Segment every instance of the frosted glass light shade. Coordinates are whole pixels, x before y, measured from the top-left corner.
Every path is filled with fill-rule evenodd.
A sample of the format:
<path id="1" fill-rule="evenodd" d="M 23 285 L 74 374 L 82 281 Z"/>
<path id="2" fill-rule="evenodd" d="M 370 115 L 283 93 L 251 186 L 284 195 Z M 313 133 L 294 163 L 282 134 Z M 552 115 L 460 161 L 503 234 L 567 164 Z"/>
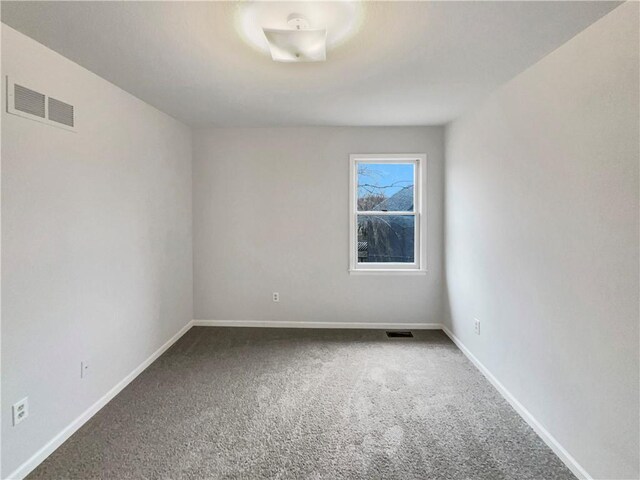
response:
<path id="1" fill-rule="evenodd" d="M 299 30 L 295 29 L 285 30 L 263 28 L 264 34 L 267 40 L 272 59 L 279 62 L 317 62 L 326 60 L 326 47 L 327 29 L 315 30 Z"/>

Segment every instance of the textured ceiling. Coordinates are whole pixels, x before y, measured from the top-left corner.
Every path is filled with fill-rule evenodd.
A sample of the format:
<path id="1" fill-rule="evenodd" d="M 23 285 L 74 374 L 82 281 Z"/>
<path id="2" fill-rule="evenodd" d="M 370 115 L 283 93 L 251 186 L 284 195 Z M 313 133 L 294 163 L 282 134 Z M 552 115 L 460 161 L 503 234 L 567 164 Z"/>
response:
<path id="1" fill-rule="evenodd" d="M 432 125 L 445 123 L 616 7 L 620 2 L 364 2 L 364 17 L 359 32 L 346 42 L 328 51 L 328 60 L 323 63 L 287 64 L 272 62 L 269 56 L 248 46 L 237 32 L 234 19 L 241 2 L 2 2 L 2 21 L 176 118 L 194 126 L 355 125 Z"/>

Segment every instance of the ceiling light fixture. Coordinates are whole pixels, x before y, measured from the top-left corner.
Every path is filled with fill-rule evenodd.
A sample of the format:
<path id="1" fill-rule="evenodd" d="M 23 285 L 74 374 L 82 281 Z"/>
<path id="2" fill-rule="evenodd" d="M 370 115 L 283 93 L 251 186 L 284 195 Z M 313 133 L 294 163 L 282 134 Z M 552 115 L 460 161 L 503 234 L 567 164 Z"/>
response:
<path id="1" fill-rule="evenodd" d="M 249 1 L 238 3 L 235 19 L 237 32 L 247 43 L 256 49 L 267 54 L 276 62 L 320 62 L 326 60 L 327 52 L 351 38 L 360 28 L 363 18 L 363 7 L 361 1 L 339 0 L 337 1 Z"/>
<path id="2" fill-rule="evenodd" d="M 297 13 L 292 13 L 287 18 L 287 23 L 291 28 L 285 30 L 281 29 L 263 28 L 264 34 L 267 40 L 272 59 L 279 62 L 314 62 L 326 60 L 326 47 L 327 29 L 309 29 L 309 23 L 304 15 Z"/>

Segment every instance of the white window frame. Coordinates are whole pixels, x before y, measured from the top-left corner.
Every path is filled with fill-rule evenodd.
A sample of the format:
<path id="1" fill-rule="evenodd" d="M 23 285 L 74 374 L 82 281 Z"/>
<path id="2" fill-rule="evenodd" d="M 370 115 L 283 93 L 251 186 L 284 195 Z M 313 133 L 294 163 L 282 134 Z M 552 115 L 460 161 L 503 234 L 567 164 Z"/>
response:
<path id="1" fill-rule="evenodd" d="M 426 274 L 426 219 L 424 214 L 426 197 L 424 190 L 426 183 L 426 154 L 350 154 L 349 217 L 350 230 L 349 235 L 349 274 Z M 370 215 L 413 215 L 415 219 L 414 263 L 359 263 L 357 255 L 357 223 L 358 167 L 360 163 L 399 164 L 415 164 L 414 175 L 414 212 L 366 212 Z"/>

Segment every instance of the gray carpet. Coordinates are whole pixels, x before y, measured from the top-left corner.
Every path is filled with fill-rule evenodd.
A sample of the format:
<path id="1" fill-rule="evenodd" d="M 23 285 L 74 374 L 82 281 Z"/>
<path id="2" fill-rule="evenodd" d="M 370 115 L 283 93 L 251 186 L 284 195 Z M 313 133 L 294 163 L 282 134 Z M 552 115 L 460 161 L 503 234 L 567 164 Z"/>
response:
<path id="1" fill-rule="evenodd" d="M 574 479 L 572 474 L 441 331 L 416 331 L 414 339 L 388 339 L 382 330 L 338 330 L 214 328 L 194 327 L 32 473 L 29 479 L 265 479 Z"/>

